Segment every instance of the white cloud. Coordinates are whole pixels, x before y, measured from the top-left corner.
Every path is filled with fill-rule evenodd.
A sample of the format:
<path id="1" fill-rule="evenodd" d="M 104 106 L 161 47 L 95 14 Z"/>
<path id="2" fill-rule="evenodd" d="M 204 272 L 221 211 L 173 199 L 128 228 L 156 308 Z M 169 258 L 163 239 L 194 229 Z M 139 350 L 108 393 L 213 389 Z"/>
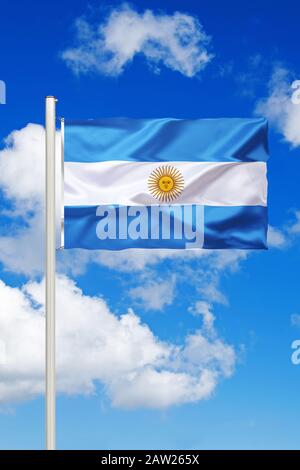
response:
<path id="1" fill-rule="evenodd" d="M 192 77 L 202 70 L 213 57 L 207 50 L 210 39 L 205 33 L 197 18 L 187 14 L 176 12 L 172 15 L 156 14 L 150 9 L 140 14 L 126 3 L 118 8 L 113 9 L 105 20 L 97 25 L 89 24 L 84 18 L 79 18 L 76 22 L 77 41 L 75 46 L 64 51 L 61 56 L 76 74 L 93 71 L 102 74 L 114 76 L 120 75 L 136 55 L 142 54 L 150 65 L 155 67 L 154 71 L 158 71 L 161 64 L 188 77 Z"/>
<path id="2" fill-rule="evenodd" d="M 18 210 L 34 210 L 36 205 L 40 205 L 43 197 L 44 185 L 44 161 L 43 157 L 44 151 L 44 130 L 42 126 L 34 124 L 28 124 L 24 129 L 13 131 L 5 140 L 5 147 L 0 154 L 0 182 L 1 188 L 7 198 L 13 201 L 18 201 Z"/>
<path id="3" fill-rule="evenodd" d="M 43 224 L 44 224 L 43 214 L 40 209 L 36 214 L 23 219 L 26 223 L 25 227 L 16 227 L 6 231 L 7 235 L 0 236 L 0 260 L 4 265 L 6 269 L 12 272 L 30 275 L 38 275 L 43 270 L 44 238 Z"/>
<path id="4" fill-rule="evenodd" d="M 45 132 L 43 126 L 31 123 L 22 129 L 13 131 L 5 141 L 5 148 L 0 151 L 0 188 L 13 208 L 9 210 L 2 209 L 0 215 L 6 215 L 11 223 L 8 233 L 0 234 L 0 260 L 8 270 L 29 275 L 34 275 L 43 272 L 44 244 L 44 202 L 45 180 Z M 56 180 L 57 220 L 57 238 L 59 234 L 60 210 L 60 142 L 59 133 L 57 133 L 56 146 Z M 15 223 L 18 221 L 23 223 Z"/>
<path id="5" fill-rule="evenodd" d="M 205 329 L 210 330 L 213 328 L 215 317 L 212 311 L 212 305 L 205 301 L 197 301 L 194 306 L 189 309 L 190 312 L 194 315 L 199 315 L 203 317 L 203 324 Z"/>
<path id="6" fill-rule="evenodd" d="M 171 278 L 163 280 L 161 279 L 155 281 L 153 280 L 148 280 L 146 284 L 135 287 L 129 290 L 129 294 L 131 298 L 139 301 L 145 310 L 154 310 L 161 311 L 167 306 L 172 304 L 175 294 L 176 276 L 172 274 Z"/>
<path id="7" fill-rule="evenodd" d="M 110 389 L 114 396 L 113 401 L 113 405 L 127 408 L 132 408 L 136 406 L 142 407 L 146 406 L 150 408 L 164 408 L 181 403 L 195 402 L 209 397 L 215 389 L 217 377 L 213 371 L 205 369 L 199 376 L 199 377 L 184 373 L 175 373 L 171 371 L 159 371 L 148 368 L 132 374 L 127 377 L 118 378 L 111 384 Z M 113 394 L 116 389 L 117 394 Z"/>
<path id="8" fill-rule="evenodd" d="M 211 340 L 210 336 L 206 336 L 199 332 L 191 335 L 187 338 L 186 346 L 183 352 L 183 356 L 187 361 L 189 366 L 191 365 L 197 369 L 200 364 L 205 367 L 209 367 L 212 371 L 216 372 L 221 370 L 225 377 L 229 377 L 232 375 L 236 357 L 233 349 L 231 346 L 224 344 L 224 342 L 218 338 Z"/>
<path id="9" fill-rule="evenodd" d="M 211 273 L 210 272 L 207 281 L 202 274 L 201 284 L 197 288 L 198 292 L 202 295 L 204 299 L 210 303 L 217 303 L 225 305 L 228 305 L 228 300 L 224 294 L 220 291 L 219 286 L 220 271 L 227 269 L 231 270 L 233 265 L 229 262 L 218 259 L 221 253 L 217 252 L 215 257 L 213 257 L 212 266 L 214 266 Z M 239 254 L 236 250 L 231 262 L 236 264 L 236 269 L 238 269 L 238 264 L 240 260 Z"/>
<path id="10" fill-rule="evenodd" d="M 293 79 L 290 73 L 285 69 L 281 67 L 276 67 L 273 72 L 269 85 L 269 96 L 259 101 L 256 107 L 256 113 L 260 114 L 266 117 L 269 121 L 284 137 L 287 142 L 291 144 L 292 147 L 298 147 L 300 144 L 300 105 L 294 104 L 292 101 L 292 95 L 293 91 L 291 87 Z"/>
<path id="11" fill-rule="evenodd" d="M 281 229 L 273 227 L 274 226 L 269 226 L 268 229 L 268 245 L 269 247 L 278 248 L 282 248 L 286 247 L 287 243 L 287 240 L 286 235 Z"/>
<path id="12" fill-rule="evenodd" d="M 199 258 L 204 259 L 210 256 L 209 250 L 198 250 L 200 251 L 188 250 L 150 249 L 129 249 L 129 250 L 117 252 L 111 252 L 105 251 L 95 254 L 94 261 L 99 263 L 111 269 L 116 269 L 124 272 L 139 271 L 143 271 L 148 266 L 153 266 L 164 260 L 178 260 L 187 261 Z"/>
<path id="13" fill-rule="evenodd" d="M 234 349 L 215 336 L 211 337 L 201 330 L 189 335 L 181 346 L 161 341 L 155 337 L 147 325 L 141 323 L 139 319 L 131 310 L 119 317 L 111 312 L 102 298 L 85 296 L 74 282 L 60 275 L 57 280 L 57 391 L 69 394 L 94 393 L 98 381 L 104 384 L 106 391 L 114 406 L 164 408 L 173 405 L 196 401 L 209 397 L 221 379 L 228 377 L 233 373 L 236 360 Z M 29 282 L 21 288 L 12 288 L 0 281 L 1 312 L 0 321 L 0 342 L 5 345 L 6 362 L 0 364 L 0 404 L 27 400 L 44 392 L 44 282 Z"/>

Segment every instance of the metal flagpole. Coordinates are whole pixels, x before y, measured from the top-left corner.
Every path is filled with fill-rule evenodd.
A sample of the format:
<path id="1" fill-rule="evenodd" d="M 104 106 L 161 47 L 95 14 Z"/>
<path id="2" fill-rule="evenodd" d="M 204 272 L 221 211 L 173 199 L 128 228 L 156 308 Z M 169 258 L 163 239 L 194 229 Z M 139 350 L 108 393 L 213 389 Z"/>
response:
<path id="1" fill-rule="evenodd" d="M 56 432 L 56 398 L 55 375 L 55 269 L 55 252 L 56 248 L 55 243 L 55 144 L 56 122 L 56 99 L 52 96 L 47 96 L 46 99 L 46 199 L 46 229 L 45 278 L 46 300 L 45 304 L 46 322 L 46 450 L 55 450 Z"/>

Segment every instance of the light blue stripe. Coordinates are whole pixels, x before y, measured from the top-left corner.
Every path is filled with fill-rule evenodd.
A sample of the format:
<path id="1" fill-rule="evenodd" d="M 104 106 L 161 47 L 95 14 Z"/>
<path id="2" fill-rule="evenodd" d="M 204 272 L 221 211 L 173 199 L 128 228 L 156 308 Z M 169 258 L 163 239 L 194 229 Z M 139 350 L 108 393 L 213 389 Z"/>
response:
<path id="1" fill-rule="evenodd" d="M 186 161 L 222 162 L 226 161 L 237 162 L 264 161 L 268 160 L 267 123 L 263 118 L 235 118 L 184 120 L 174 119 L 142 119 L 138 120 L 123 118 L 82 121 L 65 121 L 65 162 L 94 162 L 116 160 L 153 162 Z"/>
<path id="2" fill-rule="evenodd" d="M 224 207 L 204 206 L 204 240 L 203 249 L 267 249 L 267 227 L 268 223 L 267 208 L 260 206 L 248 206 Z M 174 239 L 174 217 L 172 222 L 170 239 L 162 239 L 161 233 L 159 240 L 151 239 L 111 239 L 99 240 L 96 232 L 99 221 L 104 219 L 96 215 L 97 206 L 66 206 L 65 211 L 65 248 L 82 248 L 92 250 L 121 250 L 131 248 L 158 248 L 181 249 L 186 248 L 187 239 Z M 120 223 L 120 206 L 104 206 L 116 210 L 117 228 Z M 194 215 L 186 222 L 195 229 L 195 219 Z M 141 206 L 150 213 L 151 207 Z M 195 206 L 190 206 L 195 214 Z M 129 222 L 134 218 L 129 218 Z"/>

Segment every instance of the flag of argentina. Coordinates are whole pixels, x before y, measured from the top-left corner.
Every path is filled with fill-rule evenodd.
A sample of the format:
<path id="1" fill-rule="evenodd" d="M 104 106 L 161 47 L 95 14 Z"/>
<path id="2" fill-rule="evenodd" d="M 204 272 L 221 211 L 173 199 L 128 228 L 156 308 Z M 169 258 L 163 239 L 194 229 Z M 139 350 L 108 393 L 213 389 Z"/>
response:
<path id="1" fill-rule="evenodd" d="M 267 189 L 266 162 L 268 157 L 267 122 L 263 119 L 204 119 L 192 120 L 166 119 L 150 119 L 138 120 L 120 118 L 111 119 L 65 122 L 64 139 L 64 248 L 73 248 L 117 250 L 132 248 L 209 249 L 265 249 L 267 228 Z"/>

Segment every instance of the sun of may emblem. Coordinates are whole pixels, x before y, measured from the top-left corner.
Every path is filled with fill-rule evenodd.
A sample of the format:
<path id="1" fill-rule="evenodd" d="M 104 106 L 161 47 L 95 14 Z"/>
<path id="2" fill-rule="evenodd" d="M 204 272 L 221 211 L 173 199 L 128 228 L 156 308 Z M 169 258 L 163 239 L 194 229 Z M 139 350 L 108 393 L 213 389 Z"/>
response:
<path id="1" fill-rule="evenodd" d="M 180 171 L 176 168 L 170 165 L 164 165 L 155 169 L 150 175 L 148 181 L 148 186 L 150 194 L 157 199 L 163 202 L 170 202 L 174 200 L 179 197 L 183 190 L 184 186 L 184 179 Z"/>

